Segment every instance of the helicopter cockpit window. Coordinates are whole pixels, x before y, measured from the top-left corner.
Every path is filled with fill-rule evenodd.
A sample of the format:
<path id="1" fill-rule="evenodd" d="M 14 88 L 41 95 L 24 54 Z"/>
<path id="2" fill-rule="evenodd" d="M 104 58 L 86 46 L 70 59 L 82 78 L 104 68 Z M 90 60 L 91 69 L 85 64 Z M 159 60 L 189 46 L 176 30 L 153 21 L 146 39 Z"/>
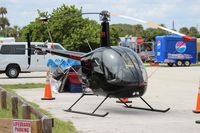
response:
<path id="1" fill-rule="evenodd" d="M 126 51 L 129 56 L 131 59 L 132 60 L 135 62 L 138 62 L 136 63 L 135 64 L 138 70 L 139 74 L 141 78 L 140 80 L 147 81 L 148 76 L 147 75 L 145 68 L 140 58 L 135 52 L 130 49 L 126 48 Z"/>
<path id="2" fill-rule="evenodd" d="M 119 52 L 119 51 L 116 50 L 111 48 L 112 49 L 108 49 L 104 50 L 103 55 L 103 59 L 104 69 L 107 80 L 111 80 L 109 81 L 114 82 L 134 83 L 138 83 L 138 78 L 136 70 L 134 65 L 130 58 L 123 50 Z"/>

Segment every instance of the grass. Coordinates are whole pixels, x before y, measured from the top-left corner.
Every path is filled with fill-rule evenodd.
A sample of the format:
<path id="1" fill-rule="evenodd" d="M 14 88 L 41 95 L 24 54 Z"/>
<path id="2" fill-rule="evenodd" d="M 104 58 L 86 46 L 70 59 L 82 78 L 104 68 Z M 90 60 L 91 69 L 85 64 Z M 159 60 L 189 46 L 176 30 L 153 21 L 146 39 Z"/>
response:
<path id="1" fill-rule="evenodd" d="M 54 118 L 54 122 L 53 133 L 77 133 L 77 132 L 74 126 L 73 127 L 73 123 L 69 121 L 67 122 L 60 120 L 56 118 Z M 32 84 L 24 84 L 8 85 L 1 85 L 2 87 L 3 88 L 7 90 L 8 92 L 15 93 L 15 89 L 24 88 L 22 89 L 35 88 L 40 88 L 44 87 L 44 84 L 36 84 L 30 83 Z M 7 109 L 5 110 L 0 109 L 0 118 L 12 118 L 10 103 L 10 99 L 8 97 L 7 102 Z M 50 117 L 52 117 L 52 116 L 49 112 L 45 110 L 40 108 L 40 106 L 35 103 L 31 102 L 29 102 L 29 104 L 46 115 Z M 22 118 L 21 111 L 22 113 L 21 107 L 19 107 L 19 118 Z M 36 119 L 36 117 L 32 115 L 31 116 L 32 119 Z"/>
<path id="2" fill-rule="evenodd" d="M 68 121 L 69 122 L 64 122 L 60 120 L 55 118 L 54 121 L 54 125 L 55 125 L 53 129 L 53 133 L 78 133 L 74 127 L 72 122 Z M 60 126 L 57 126 L 58 125 Z"/>
<path id="3" fill-rule="evenodd" d="M 67 122 L 61 120 L 56 118 L 54 118 L 54 122 L 53 133 L 77 133 L 77 132 L 74 126 L 73 127 L 73 123 L 69 121 Z M 31 102 L 28 103 L 31 105 L 38 110 L 39 110 L 45 114 L 46 115 L 50 117 L 52 117 L 52 116 L 49 112 L 45 110 L 40 108 L 40 106 L 35 103 Z"/>
<path id="4" fill-rule="evenodd" d="M 42 88 L 46 85 L 41 83 L 34 84 L 36 83 L 28 83 L 26 84 L 20 84 L 6 85 L 0 85 L 5 89 L 9 90 L 18 89 L 24 89 L 37 88 Z"/>
<path id="5" fill-rule="evenodd" d="M 10 102 L 11 104 L 11 102 L 10 98 L 7 97 L 6 101 L 7 99 L 7 109 L 2 110 L 4 109 L 0 109 L 0 118 L 12 118 L 11 106 Z M 22 119 L 22 107 L 21 109 L 19 105 L 18 108 L 18 118 L 21 119 Z"/>
<path id="6" fill-rule="evenodd" d="M 10 103 L 10 99 L 8 98 L 7 97 L 7 109 L 2 110 L 4 109 L 0 109 L 0 118 L 11 118 L 12 114 L 11 116 L 10 105 L 10 104 L 8 104 L 9 103 Z"/>

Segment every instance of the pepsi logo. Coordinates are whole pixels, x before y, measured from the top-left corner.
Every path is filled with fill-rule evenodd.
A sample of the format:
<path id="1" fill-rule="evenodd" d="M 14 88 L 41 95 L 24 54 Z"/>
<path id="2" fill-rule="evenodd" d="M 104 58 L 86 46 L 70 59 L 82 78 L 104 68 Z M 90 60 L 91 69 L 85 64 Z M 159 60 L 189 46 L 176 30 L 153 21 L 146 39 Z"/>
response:
<path id="1" fill-rule="evenodd" d="M 186 50 L 186 44 L 182 41 L 178 41 L 175 46 L 177 52 L 182 53 L 184 53 Z"/>
<path id="2" fill-rule="evenodd" d="M 161 47 L 161 41 L 159 39 L 157 42 L 157 49 L 160 49 Z"/>

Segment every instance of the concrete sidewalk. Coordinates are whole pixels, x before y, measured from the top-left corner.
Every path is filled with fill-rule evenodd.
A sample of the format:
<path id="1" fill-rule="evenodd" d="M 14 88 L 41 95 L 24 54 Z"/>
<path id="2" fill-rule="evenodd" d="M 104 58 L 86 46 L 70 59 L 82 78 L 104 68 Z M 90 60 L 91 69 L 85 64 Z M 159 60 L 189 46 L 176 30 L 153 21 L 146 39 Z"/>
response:
<path id="1" fill-rule="evenodd" d="M 145 98 L 154 108 L 164 109 L 170 106 L 171 110 L 166 113 L 160 113 L 123 108 L 121 104 L 116 103 L 116 99 L 108 99 L 100 108 L 96 113 L 101 113 L 110 112 L 110 114 L 104 118 L 95 117 L 65 112 L 62 110 L 69 108 L 74 101 L 82 94 L 78 93 L 64 93 L 54 94 L 57 100 L 49 101 L 44 101 L 40 100 L 43 96 L 44 90 L 43 88 L 39 89 L 21 89 L 17 90 L 17 93 L 29 101 L 37 103 L 42 108 L 51 112 L 53 116 L 66 121 L 71 120 L 79 132 L 88 133 L 129 133 L 133 132 L 138 133 L 183 133 L 198 133 L 200 130 L 200 124 L 195 124 L 195 120 L 200 120 L 200 114 L 196 114 L 192 113 L 192 110 L 195 109 L 200 75 L 200 67 L 175 67 L 171 68 L 167 67 L 149 67 L 147 69 L 149 76 L 152 72 L 157 71 L 150 77 L 148 84 L 148 88 L 146 93 L 143 98 Z M 91 112 L 96 106 L 104 97 L 89 96 L 91 97 L 85 97 L 80 103 L 75 106 L 74 110 L 88 111 Z M 144 105 L 139 98 L 131 99 L 129 100 L 133 100 L 133 105 L 142 107 L 146 106 Z"/>

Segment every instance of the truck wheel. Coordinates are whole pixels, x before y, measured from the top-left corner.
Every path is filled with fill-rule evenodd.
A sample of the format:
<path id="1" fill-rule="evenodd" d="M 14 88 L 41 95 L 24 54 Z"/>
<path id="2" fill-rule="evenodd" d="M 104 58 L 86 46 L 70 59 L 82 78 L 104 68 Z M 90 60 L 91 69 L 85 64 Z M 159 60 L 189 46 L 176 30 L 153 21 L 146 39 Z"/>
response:
<path id="1" fill-rule="evenodd" d="M 168 66 L 172 67 L 174 64 L 172 63 L 168 63 L 167 62 Z"/>
<path id="2" fill-rule="evenodd" d="M 19 67 L 15 65 L 10 65 L 12 66 L 8 66 L 7 70 L 6 68 L 6 73 L 7 77 L 12 78 L 17 78 L 19 74 L 20 69 L 19 68 Z"/>
<path id="3" fill-rule="evenodd" d="M 176 66 L 180 67 L 181 65 L 182 67 L 183 62 L 179 60 L 176 62 Z"/>
<path id="4" fill-rule="evenodd" d="M 184 62 L 184 66 L 190 66 L 191 64 L 191 62 L 187 60 L 185 61 Z"/>

